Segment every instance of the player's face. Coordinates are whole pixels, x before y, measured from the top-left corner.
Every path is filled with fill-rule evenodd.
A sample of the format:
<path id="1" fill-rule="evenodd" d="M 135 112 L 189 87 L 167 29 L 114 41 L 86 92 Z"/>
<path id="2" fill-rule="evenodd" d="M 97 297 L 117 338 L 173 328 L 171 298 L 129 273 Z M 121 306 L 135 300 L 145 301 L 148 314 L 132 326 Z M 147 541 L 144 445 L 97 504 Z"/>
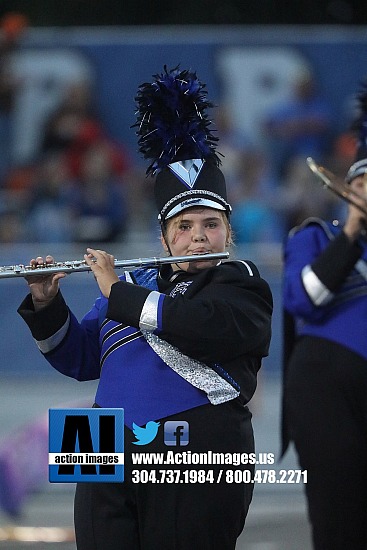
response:
<path id="1" fill-rule="evenodd" d="M 367 199 L 367 173 L 364 174 L 359 176 L 358 176 L 351 181 L 350 185 L 351 189 L 357 194 L 365 199 Z"/>
<path id="2" fill-rule="evenodd" d="M 197 254 L 215 253 L 224 251 L 230 239 L 230 229 L 228 224 L 225 219 L 225 215 L 220 211 L 210 208 L 193 207 L 187 209 L 168 221 L 166 234 L 165 236 L 167 243 L 162 237 L 162 243 L 166 251 L 170 251 L 173 256 L 183 256 Z M 178 266 L 174 263 L 173 270 L 180 269 L 190 272 L 194 272 L 214 266 L 218 264 L 218 260 L 182 263 Z"/>

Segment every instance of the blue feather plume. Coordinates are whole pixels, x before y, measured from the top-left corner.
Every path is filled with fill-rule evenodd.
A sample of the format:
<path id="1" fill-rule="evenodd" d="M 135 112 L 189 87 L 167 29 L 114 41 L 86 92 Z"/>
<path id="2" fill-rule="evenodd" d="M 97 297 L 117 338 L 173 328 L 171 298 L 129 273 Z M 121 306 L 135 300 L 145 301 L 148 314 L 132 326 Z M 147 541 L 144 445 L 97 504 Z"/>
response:
<path id="1" fill-rule="evenodd" d="M 208 118 L 207 110 L 214 106 L 207 98 L 207 92 L 204 84 L 199 81 L 195 72 L 184 70 L 180 71 L 178 66 L 170 71 L 164 65 L 164 73 L 153 75 L 154 82 L 140 84 L 135 100 L 137 108 L 136 115 L 137 119 L 133 127 L 137 128 L 136 133 L 139 137 L 138 143 L 140 151 L 145 158 L 151 160 L 147 173 L 153 175 L 160 171 L 169 164 L 178 160 L 195 158 L 210 159 L 218 166 L 221 162 L 215 151 L 218 138 L 213 136 L 209 128 L 211 122 Z"/>

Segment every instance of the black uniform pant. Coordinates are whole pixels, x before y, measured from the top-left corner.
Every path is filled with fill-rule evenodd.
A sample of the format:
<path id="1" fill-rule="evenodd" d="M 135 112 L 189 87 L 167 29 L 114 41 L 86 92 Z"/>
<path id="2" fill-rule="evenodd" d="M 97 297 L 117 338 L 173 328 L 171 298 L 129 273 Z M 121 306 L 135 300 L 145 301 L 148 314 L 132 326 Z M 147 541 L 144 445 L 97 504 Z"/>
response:
<path id="1" fill-rule="evenodd" d="M 286 411 L 291 437 L 294 441 L 301 468 L 309 471 L 306 492 L 315 550 L 367 550 L 367 362 L 358 355 L 337 344 L 313 337 L 303 337 L 296 346 L 289 365 L 286 383 Z"/>
<path id="2" fill-rule="evenodd" d="M 206 453 L 210 451 L 236 456 L 240 453 L 254 453 L 254 445 L 250 411 L 236 400 L 219 406 L 206 405 L 163 419 L 156 440 L 142 448 L 134 445 L 135 438 L 129 429 L 125 434 L 125 481 L 121 483 L 81 483 L 77 485 L 75 500 L 75 522 L 77 546 L 78 550 L 191 550 L 195 548 L 202 550 L 233 550 L 243 527 L 252 496 L 253 484 L 227 482 L 225 470 L 246 469 L 253 471 L 253 465 L 176 464 L 135 466 L 131 464 L 131 452 L 161 453 L 170 450 L 175 452 Z M 202 470 L 213 472 L 215 483 L 209 481 L 192 483 L 171 482 L 153 483 L 132 483 L 132 470 L 137 469 Z M 163 423 L 168 420 L 186 420 L 189 424 L 189 445 L 181 447 L 167 447 L 163 440 Z M 220 469 L 224 470 L 221 482 L 216 482 Z"/>

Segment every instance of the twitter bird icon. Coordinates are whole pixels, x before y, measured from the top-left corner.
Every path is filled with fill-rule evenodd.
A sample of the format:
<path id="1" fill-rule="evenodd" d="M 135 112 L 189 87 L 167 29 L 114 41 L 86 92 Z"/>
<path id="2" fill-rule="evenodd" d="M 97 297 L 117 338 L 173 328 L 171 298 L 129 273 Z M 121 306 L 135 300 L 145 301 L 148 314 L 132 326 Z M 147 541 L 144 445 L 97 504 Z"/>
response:
<path id="1" fill-rule="evenodd" d="M 146 425 L 146 427 L 140 427 L 133 422 L 133 432 L 137 440 L 137 441 L 132 442 L 136 445 L 144 445 L 148 444 L 152 442 L 156 436 L 158 431 L 158 427 L 160 426 L 160 422 L 149 421 Z"/>

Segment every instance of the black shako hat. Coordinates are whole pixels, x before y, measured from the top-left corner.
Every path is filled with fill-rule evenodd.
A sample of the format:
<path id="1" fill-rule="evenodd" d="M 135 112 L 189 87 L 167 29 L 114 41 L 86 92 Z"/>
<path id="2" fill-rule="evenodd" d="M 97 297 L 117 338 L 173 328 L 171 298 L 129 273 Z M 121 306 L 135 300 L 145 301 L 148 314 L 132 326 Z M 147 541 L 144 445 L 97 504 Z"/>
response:
<path id="1" fill-rule="evenodd" d="M 209 207 L 226 211 L 228 216 L 231 208 L 227 201 L 226 186 L 224 177 L 222 172 L 213 162 L 200 159 L 189 159 L 171 163 L 157 175 L 154 190 L 156 204 L 159 214 L 159 219 L 163 221 L 172 217 L 181 211 L 189 207 L 196 206 Z"/>
<path id="2" fill-rule="evenodd" d="M 346 178 L 346 182 L 349 183 L 356 177 L 367 173 L 367 80 L 366 80 L 356 98 L 358 102 L 358 113 L 354 121 L 353 121 L 351 129 L 356 134 L 357 140 L 357 151 L 355 161 L 349 169 Z"/>
<path id="3" fill-rule="evenodd" d="M 133 127 L 137 128 L 138 141 L 140 152 L 151 161 L 146 173 L 155 176 L 154 193 L 159 219 L 161 223 L 187 208 L 194 206 L 209 207 L 225 211 L 228 217 L 232 209 L 227 200 L 225 177 L 219 167 L 221 163 L 216 153 L 217 138 L 213 136 L 209 128 L 211 122 L 208 118 L 207 109 L 214 106 L 208 99 L 204 84 L 199 81 L 195 73 L 186 70 L 180 71 L 178 67 L 169 71 L 165 65 L 163 74 L 155 75 L 153 83 L 145 83 L 140 86 L 135 100 L 137 107 L 137 121 Z"/>

